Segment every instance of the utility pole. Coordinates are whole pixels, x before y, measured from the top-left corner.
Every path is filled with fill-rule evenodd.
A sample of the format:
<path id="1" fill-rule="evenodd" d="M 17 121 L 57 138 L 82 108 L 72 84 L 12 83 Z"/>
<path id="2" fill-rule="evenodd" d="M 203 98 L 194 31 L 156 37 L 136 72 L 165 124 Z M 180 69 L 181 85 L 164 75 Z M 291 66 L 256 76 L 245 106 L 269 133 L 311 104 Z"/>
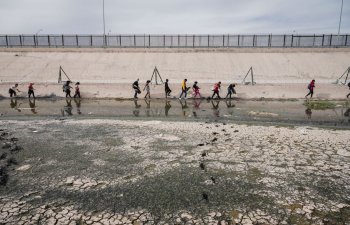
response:
<path id="1" fill-rule="evenodd" d="M 104 0 L 103 1 L 103 42 L 105 47 L 106 45 L 106 41 L 105 26 L 105 11 Z"/>

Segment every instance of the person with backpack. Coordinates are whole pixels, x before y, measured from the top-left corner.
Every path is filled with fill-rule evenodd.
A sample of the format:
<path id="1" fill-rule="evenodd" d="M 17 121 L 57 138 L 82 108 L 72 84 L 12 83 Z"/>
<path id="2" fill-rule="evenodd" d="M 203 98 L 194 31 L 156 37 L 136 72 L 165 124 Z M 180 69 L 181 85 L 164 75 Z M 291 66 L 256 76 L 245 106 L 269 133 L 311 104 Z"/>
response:
<path id="1" fill-rule="evenodd" d="M 315 84 L 315 80 L 314 79 L 309 83 L 308 87 L 309 93 L 304 97 L 307 98 L 307 96 L 311 95 L 310 98 L 312 98 L 314 92 Z"/>
<path id="2" fill-rule="evenodd" d="M 35 90 L 33 86 L 34 84 L 35 83 L 30 83 L 28 87 L 28 98 L 32 97 L 31 96 L 32 94 L 34 99 L 35 99 L 34 90 Z"/>
<path id="3" fill-rule="evenodd" d="M 71 81 L 67 80 L 69 81 L 65 81 L 67 82 L 63 85 L 63 92 L 67 93 L 66 94 L 66 98 L 69 96 L 71 99 L 71 93 L 70 95 L 71 91 L 69 90 L 73 88 L 70 86 Z"/>
<path id="4" fill-rule="evenodd" d="M 80 82 L 76 82 L 75 87 L 75 93 L 73 97 L 74 98 L 79 97 L 77 98 L 81 98 L 80 93 L 80 87 L 79 89 Z"/>
<path id="5" fill-rule="evenodd" d="M 185 99 L 187 99 L 187 92 L 189 89 L 188 87 L 187 89 L 186 81 L 187 83 L 187 79 L 185 79 L 182 81 L 182 85 L 180 86 L 182 86 L 182 90 L 180 95 L 179 98 L 181 100 L 183 94 L 185 94 Z"/>
<path id="6" fill-rule="evenodd" d="M 146 89 L 146 94 L 144 98 L 146 99 L 148 95 L 149 100 L 151 98 L 150 95 L 150 82 L 152 81 L 148 80 L 147 81 L 143 90 L 144 92 Z"/>
<path id="7" fill-rule="evenodd" d="M 200 89 L 197 84 L 199 83 L 196 81 L 195 81 L 192 88 L 193 90 L 193 98 L 196 98 L 197 94 L 198 95 L 200 99 L 201 97 L 199 90 Z"/>
<path id="8" fill-rule="evenodd" d="M 212 100 L 216 94 L 217 96 L 218 97 L 216 98 L 221 99 L 220 94 L 219 96 L 219 91 L 221 88 L 221 81 L 220 81 L 214 85 L 213 92 L 214 92 L 212 96 Z"/>
<path id="9" fill-rule="evenodd" d="M 135 95 L 134 93 L 134 98 L 137 99 L 137 94 L 140 94 L 141 92 L 139 87 L 139 83 L 137 82 L 139 82 L 139 78 L 133 83 L 132 88 L 134 89 Z"/>
<path id="10" fill-rule="evenodd" d="M 350 88 L 350 81 L 348 84 L 349 90 Z M 345 97 L 349 98 L 350 94 L 350 93 Z"/>
<path id="11" fill-rule="evenodd" d="M 236 94 L 236 92 L 234 88 L 235 86 L 235 84 L 231 83 L 228 87 L 228 92 L 225 98 L 227 99 L 229 95 L 230 97 L 229 98 L 231 99 L 231 95 L 234 94 Z"/>
<path id="12" fill-rule="evenodd" d="M 10 98 L 11 97 L 13 96 L 16 97 L 16 90 L 17 92 L 21 92 L 18 88 L 18 83 L 17 83 L 9 89 Z"/>
<path id="13" fill-rule="evenodd" d="M 169 95 L 170 97 L 171 89 L 169 87 L 168 83 L 168 79 L 166 79 L 165 86 L 165 93 L 166 99 Z"/>

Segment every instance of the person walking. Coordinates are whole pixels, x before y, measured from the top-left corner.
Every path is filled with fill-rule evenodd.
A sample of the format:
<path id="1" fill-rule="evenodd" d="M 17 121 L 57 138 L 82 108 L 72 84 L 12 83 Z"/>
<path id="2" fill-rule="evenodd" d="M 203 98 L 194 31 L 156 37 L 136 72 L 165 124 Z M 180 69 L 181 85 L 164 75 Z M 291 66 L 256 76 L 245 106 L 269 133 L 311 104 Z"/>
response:
<path id="1" fill-rule="evenodd" d="M 315 84 L 315 80 L 313 79 L 308 86 L 309 93 L 304 97 L 307 98 L 307 96 L 311 95 L 310 98 L 312 98 L 314 92 Z"/>
<path id="2" fill-rule="evenodd" d="M 146 99 L 148 95 L 149 100 L 151 98 L 150 95 L 150 82 L 152 81 L 148 80 L 147 81 L 143 90 L 144 92 L 146 89 L 146 94 L 144 98 Z"/>
<path id="3" fill-rule="evenodd" d="M 230 100 L 232 97 L 231 96 L 232 94 L 236 94 L 236 92 L 234 88 L 235 86 L 236 85 L 232 83 L 228 86 L 228 90 L 227 88 L 228 92 L 226 96 L 226 100 L 227 99 L 229 95 Z"/>
<path id="4" fill-rule="evenodd" d="M 350 91 L 349 94 L 345 97 L 349 98 L 350 94 Z M 350 81 L 348 84 L 349 90 L 350 88 Z"/>
<path id="5" fill-rule="evenodd" d="M 221 88 L 221 81 L 220 81 L 214 85 L 214 87 L 213 92 L 214 92 L 212 96 L 212 100 L 216 94 L 217 96 L 218 97 L 216 98 L 221 99 L 220 94 L 219 96 L 219 92 Z"/>
<path id="6" fill-rule="evenodd" d="M 137 82 L 139 82 L 139 78 L 133 83 L 132 88 L 134 89 L 135 95 L 134 93 L 134 98 L 137 99 L 137 94 L 140 94 L 141 92 L 139 87 L 139 83 Z"/>
<path id="7" fill-rule="evenodd" d="M 35 98 L 34 90 L 35 90 L 33 86 L 34 84 L 35 83 L 30 83 L 28 87 L 28 98 L 32 97 L 30 96 L 33 95 L 34 100 Z"/>
<path id="8" fill-rule="evenodd" d="M 169 95 L 170 97 L 171 89 L 169 87 L 168 83 L 168 79 L 166 79 L 165 86 L 165 93 L 166 99 Z"/>
<path id="9" fill-rule="evenodd" d="M 80 93 L 80 87 L 79 89 L 80 82 L 76 82 L 75 87 L 75 93 L 73 97 L 74 98 L 79 97 L 77 98 L 81 98 Z"/>
<path id="10" fill-rule="evenodd" d="M 187 99 L 187 93 L 188 89 L 186 84 L 187 80 L 188 79 L 184 79 L 182 82 L 182 91 L 179 97 L 180 101 L 181 99 L 183 94 L 185 94 L 185 99 Z"/>
<path id="11" fill-rule="evenodd" d="M 198 95 L 200 99 L 201 97 L 199 90 L 201 88 L 198 87 L 198 83 L 199 82 L 195 81 L 192 88 L 193 90 L 193 98 L 197 98 L 195 97 Z"/>
<path id="12" fill-rule="evenodd" d="M 71 91 L 69 90 L 73 88 L 70 86 L 71 81 L 68 80 L 68 82 L 67 80 L 63 87 L 63 90 L 66 94 L 66 98 L 70 97 L 71 99 L 71 93 L 70 95 Z"/>
<path id="13" fill-rule="evenodd" d="M 16 97 L 16 90 L 17 92 L 21 92 L 18 88 L 18 83 L 17 83 L 9 89 L 9 91 L 10 97 L 14 97 L 12 96 Z"/>

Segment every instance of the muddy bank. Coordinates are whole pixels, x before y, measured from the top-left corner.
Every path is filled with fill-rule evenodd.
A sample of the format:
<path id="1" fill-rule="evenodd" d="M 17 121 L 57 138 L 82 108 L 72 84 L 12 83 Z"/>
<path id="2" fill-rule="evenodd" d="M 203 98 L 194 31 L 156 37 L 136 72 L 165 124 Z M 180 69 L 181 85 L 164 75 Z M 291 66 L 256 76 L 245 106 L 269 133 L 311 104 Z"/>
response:
<path id="1" fill-rule="evenodd" d="M 199 223 L 250 224 L 254 223 L 277 224 L 286 223 L 327 224 L 344 224 L 349 223 L 350 151 L 348 144 L 349 130 L 323 129 L 301 126 L 288 128 L 271 126 L 241 125 L 232 123 L 195 121 L 179 122 L 152 120 L 82 119 L 60 120 L 42 119 L 20 121 L 1 119 L 0 125 L 17 135 L 19 144 L 30 150 L 19 152 L 18 159 L 22 169 L 11 172 L 7 188 L 1 187 L 1 207 L 0 222 L 11 224 L 24 224 L 29 221 L 43 223 L 77 223 L 126 224 L 135 223 L 152 224 L 156 223 L 189 224 Z"/>

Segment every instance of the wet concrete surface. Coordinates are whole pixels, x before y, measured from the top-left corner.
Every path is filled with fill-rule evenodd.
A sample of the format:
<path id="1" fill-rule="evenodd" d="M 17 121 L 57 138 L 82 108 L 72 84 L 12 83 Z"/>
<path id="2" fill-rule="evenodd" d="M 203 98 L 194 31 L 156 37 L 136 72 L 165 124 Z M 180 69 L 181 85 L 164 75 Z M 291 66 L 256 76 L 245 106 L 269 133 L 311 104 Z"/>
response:
<path id="1" fill-rule="evenodd" d="M 218 224 L 350 224 L 350 157 L 348 119 L 345 106 L 330 110 L 313 110 L 310 118 L 301 102 L 234 102 L 235 106 L 228 109 L 225 102 L 202 101 L 198 109 L 192 106 L 185 108 L 177 101 L 152 101 L 150 109 L 143 100 L 136 103 L 132 101 L 81 101 L 79 110 L 72 99 L 72 109 L 67 110 L 66 101 L 36 101 L 34 115 L 31 107 L 24 107 L 28 100 L 18 100 L 16 109 L 9 107 L 9 101 L 1 101 L 1 150 L 16 160 L 15 164 L 7 165 L 7 183 L 0 186 L 0 224 Z M 9 151 L 14 145 L 19 146 L 18 151 Z M 168 103 L 172 105 L 166 116 L 165 111 Z M 135 109 L 140 110 L 137 117 L 134 113 Z M 280 121 L 288 126 L 279 127 Z M 220 106 L 212 108 L 217 102 Z M 323 129 L 319 125 L 328 127 Z"/>

